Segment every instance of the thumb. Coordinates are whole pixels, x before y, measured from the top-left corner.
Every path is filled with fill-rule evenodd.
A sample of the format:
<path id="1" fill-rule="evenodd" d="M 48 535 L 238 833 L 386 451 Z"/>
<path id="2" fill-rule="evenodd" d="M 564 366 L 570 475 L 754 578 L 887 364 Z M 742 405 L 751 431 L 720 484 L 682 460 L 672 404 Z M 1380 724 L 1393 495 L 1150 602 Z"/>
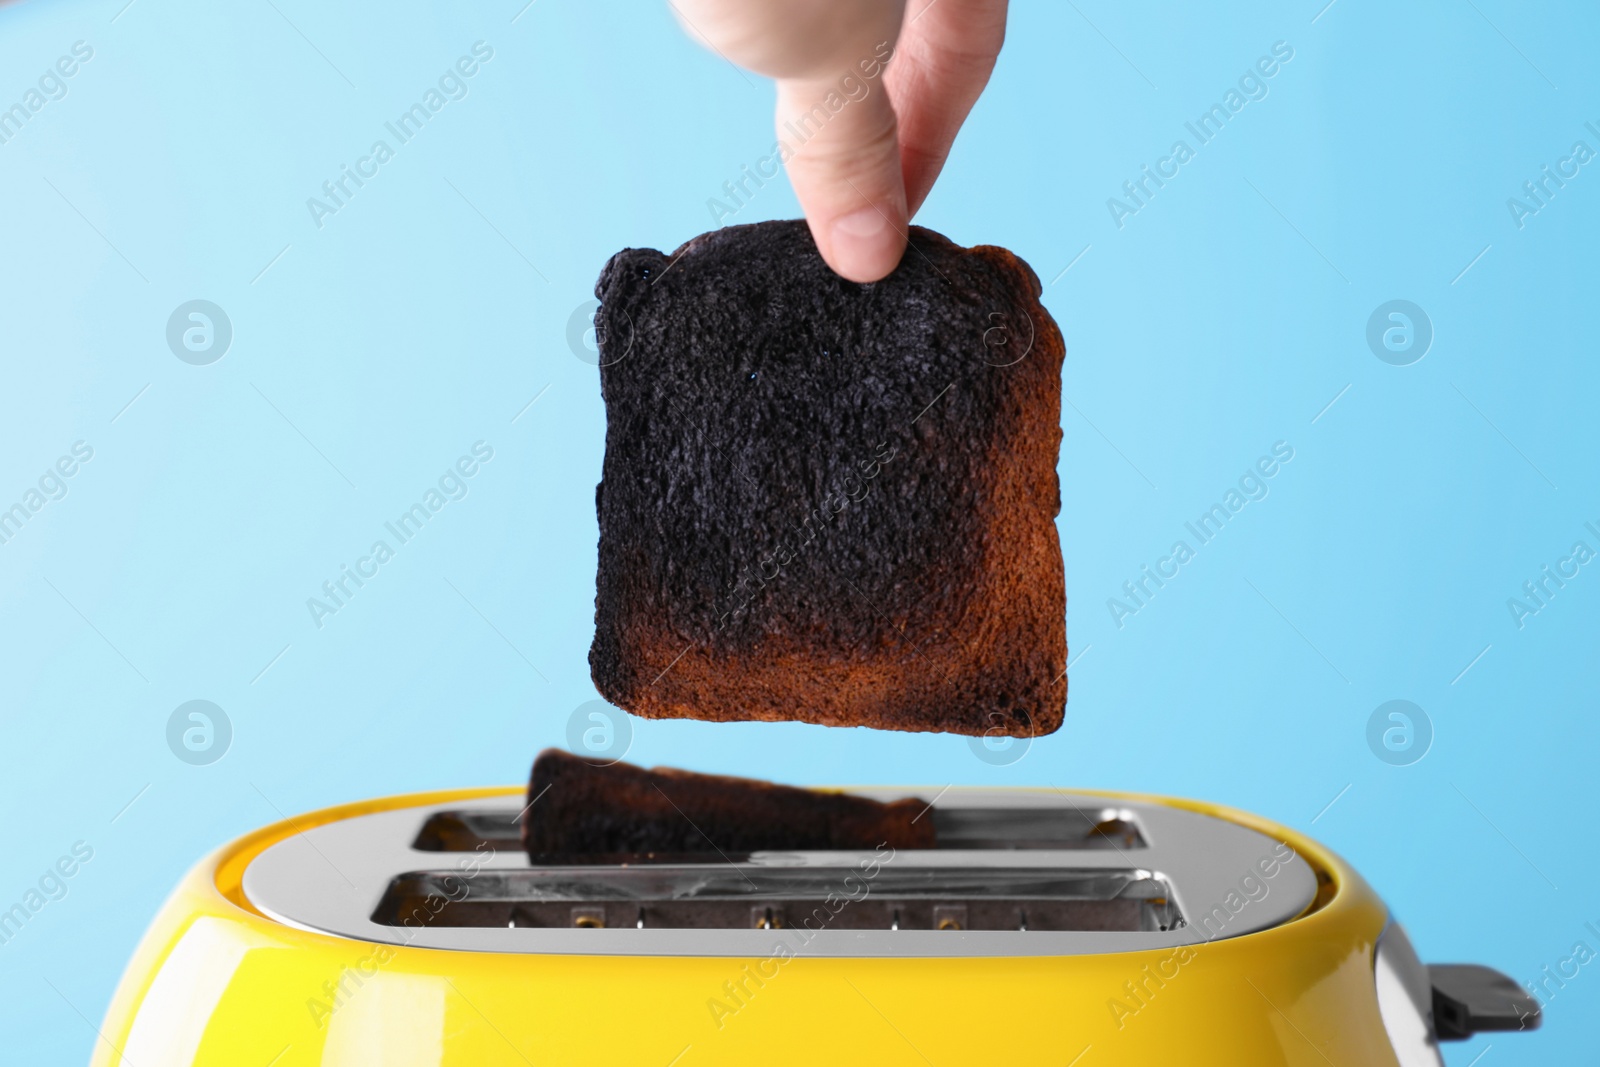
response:
<path id="1" fill-rule="evenodd" d="M 776 124 L 780 153 L 820 254 L 835 272 L 854 282 L 872 282 L 884 278 L 897 266 L 906 248 L 908 211 L 901 167 L 896 115 L 880 78 L 870 81 L 848 77 L 842 80 L 783 79 L 778 82 Z"/>

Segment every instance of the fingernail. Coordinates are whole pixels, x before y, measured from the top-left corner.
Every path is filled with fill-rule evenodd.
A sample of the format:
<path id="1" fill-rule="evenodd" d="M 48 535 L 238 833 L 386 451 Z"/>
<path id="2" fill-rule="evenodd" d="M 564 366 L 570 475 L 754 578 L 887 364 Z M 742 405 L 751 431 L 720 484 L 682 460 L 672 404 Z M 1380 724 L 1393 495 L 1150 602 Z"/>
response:
<path id="1" fill-rule="evenodd" d="M 831 251 L 835 269 L 846 278 L 861 282 L 879 280 L 891 272 L 897 264 L 903 251 L 903 239 L 881 209 L 870 206 L 839 218 L 833 223 Z"/>

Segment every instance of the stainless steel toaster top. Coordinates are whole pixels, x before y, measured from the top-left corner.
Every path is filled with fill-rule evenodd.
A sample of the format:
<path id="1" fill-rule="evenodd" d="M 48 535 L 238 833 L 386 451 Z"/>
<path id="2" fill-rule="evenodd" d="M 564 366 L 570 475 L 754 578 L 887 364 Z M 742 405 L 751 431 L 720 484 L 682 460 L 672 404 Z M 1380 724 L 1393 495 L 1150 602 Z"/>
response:
<path id="1" fill-rule="evenodd" d="M 286 925 L 368 942 L 471 951 L 624 955 L 767 956 L 781 943 L 796 954 L 842 957 L 944 957 L 1066 955 L 1156 949 L 1232 937 L 1282 924 L 1308 909 L 1317 892 L 1315 872 L 1288 845 L 1231 821 L 1170 806 L 1080 794 L 951 788 L 923 816 L 934 820 L 940 846 L 930 850 L 723 854 L 711 842 L 703 854 L 602 864 L 532 866 L 517 842 L 525 798 L 516 795 L 385 811 L 324 824 L 285 839 L 254 858 L 243 876 L 244 893 L 261 912 Z M 864 789 L 851 792 L 881 800 L 905 798 L 906 790 Z"/>

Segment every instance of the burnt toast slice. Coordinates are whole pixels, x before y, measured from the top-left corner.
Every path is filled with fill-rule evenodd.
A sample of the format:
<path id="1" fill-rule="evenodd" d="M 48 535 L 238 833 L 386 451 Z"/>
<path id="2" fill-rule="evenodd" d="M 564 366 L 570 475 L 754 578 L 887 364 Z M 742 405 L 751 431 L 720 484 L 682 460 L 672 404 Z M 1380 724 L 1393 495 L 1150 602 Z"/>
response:
<path id="1" fill-rule="evenodd" d="M 864 285 L 843 280 L 825 266 L 803 221 L 728 227 L 696 238 L 673 253 L 628 248 L 608 261 L 596 286 L 601 385 L 607 416 L 605 456 L 597 504 L 600 531 L 592 678 L 605 699 L 637 715 L 715 720 L 792 720 L 838 726 L 1021 736 L 1049 733 L 1061 725 L 1067 692 L 1064 575 L 1057 533 L 1062 337 L 1040 300 L 1040 282 L 1026 263 L 999 247 L 962 248 L 937 233 L 913 226 L 903 262 L 886 280 Z"/>
<path id="2" fill-rule="evenodd" d="M 706 853 L 730 858 L 760 851 L 875 850 L 882 844 L 897 850 L 935 847 L 935 834 L 928 804 L 916 798 L 884 803 L 845 794 L 784 786 L 755 780 L 664 768 L 646 769 L 626 763 L 596 765 L 560 749 L 546 749 L 534 762 L 521 829 L 523 845 L 534 863 L 598 861 L 606 857 L 667 857 Z"/>

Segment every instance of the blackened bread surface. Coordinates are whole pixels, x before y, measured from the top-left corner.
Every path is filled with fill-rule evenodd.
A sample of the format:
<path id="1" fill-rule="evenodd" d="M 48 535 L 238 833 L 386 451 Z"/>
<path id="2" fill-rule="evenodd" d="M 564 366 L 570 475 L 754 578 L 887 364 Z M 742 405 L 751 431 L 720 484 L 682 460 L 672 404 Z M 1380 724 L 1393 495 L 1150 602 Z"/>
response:
<path id="1" fill-rule="evenodd" d="M 1062 340 L 1030 267 L 999 247 L 961 248 L 937 233 L 913 226 L 903 262 L 886 280 L 864 285 L 841 280 L 822 261 L 803 221 L 727 227 L 694 239 L 670 256 L 645 248 L 613 255 L 596 285 L 601 384 L 608 420 L 602 480 L 596 492 L 600 535 L 592 677 L 605 698 L 639 716 L 729 720 L 795 720 L 832 725 L 1026 736 L 1058 729 L 1066 700 L 1065 582 L 1056 528 Z"/>
<path id="2" fill-rule="evenodd" d="M 895 849 L 935 847 L 933 821 L 923 800 L 907 799 L 885 804 L 864 798 L 666 768 L 645 769 L 623 762 L 599 767 L 561 750 L 548 749 L 534 762 L 522 830 L 523 844 L 533 861 L 599 855 L 676 854 L 720 851 L 726 855 L 775 850 L 872 850 L 884 843 Z"/>

